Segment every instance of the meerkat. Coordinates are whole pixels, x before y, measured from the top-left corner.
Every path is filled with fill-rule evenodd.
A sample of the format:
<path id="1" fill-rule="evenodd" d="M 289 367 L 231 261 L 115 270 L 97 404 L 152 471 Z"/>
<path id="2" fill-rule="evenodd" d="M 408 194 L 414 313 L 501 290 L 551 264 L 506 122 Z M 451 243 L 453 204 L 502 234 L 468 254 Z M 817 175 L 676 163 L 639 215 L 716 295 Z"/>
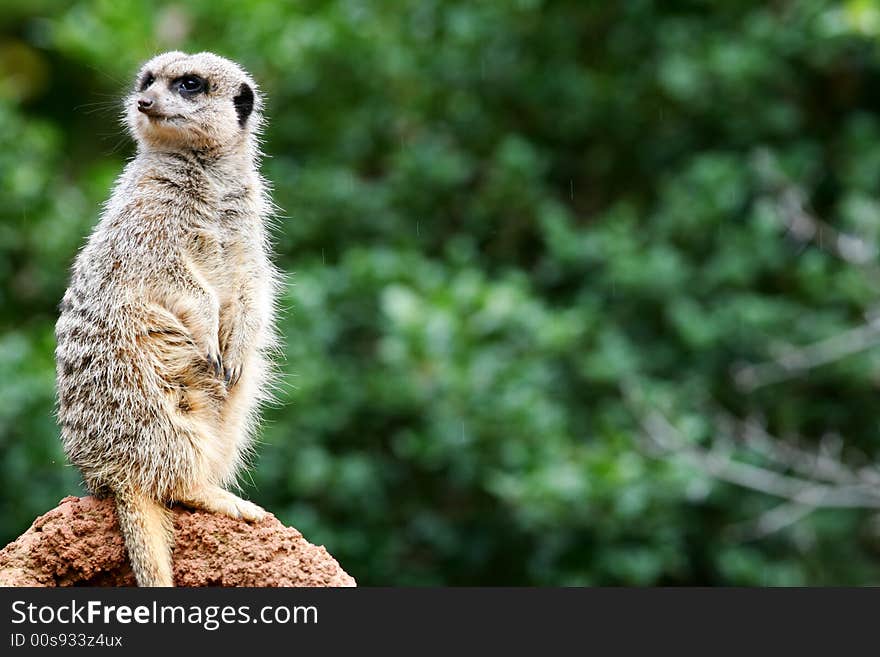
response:
<path id="1" fill-rule="evenodd" d="M 235 63 L 211 53 L 168 52 L 145 63 L 125 104 L 123 119 L 138 147 L 118 180 L 95 228 L 74 262 L 56 326 L 57 413 L 64 450 L 93 494 L 114 496 L 122 534 L 138 586 L 173 586 L 172 560 L 173 538 L 169 504 L 176 503 L 258 522 L 267 512 L 228 491 L 249 455 L 260 405 L 268 398 L 275 346 L 274 311 L 279 275 L 271 261 L 267 226 L 273 207 L 259 170 L 262 99 L 252 78 Z"/>

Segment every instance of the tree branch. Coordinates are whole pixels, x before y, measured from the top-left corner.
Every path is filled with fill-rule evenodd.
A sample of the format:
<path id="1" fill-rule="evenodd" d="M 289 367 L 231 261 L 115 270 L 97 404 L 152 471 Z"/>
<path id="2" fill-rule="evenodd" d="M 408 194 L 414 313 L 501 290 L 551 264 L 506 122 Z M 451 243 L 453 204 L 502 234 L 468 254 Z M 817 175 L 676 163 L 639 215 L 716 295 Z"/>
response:
<path id="1" fill-rule="evenodd" d="M 733 371 L 734 379 L 738 387 L 746 391 L 751 391 L 757 388 L 791 379 L 804 372 L 880 345 L 880 320 L 874 319 L 869 323 L 843 332 L 821 341 L 801 347 L 791 347 L 777 358 L 763 363 L 743 365 Z"/>

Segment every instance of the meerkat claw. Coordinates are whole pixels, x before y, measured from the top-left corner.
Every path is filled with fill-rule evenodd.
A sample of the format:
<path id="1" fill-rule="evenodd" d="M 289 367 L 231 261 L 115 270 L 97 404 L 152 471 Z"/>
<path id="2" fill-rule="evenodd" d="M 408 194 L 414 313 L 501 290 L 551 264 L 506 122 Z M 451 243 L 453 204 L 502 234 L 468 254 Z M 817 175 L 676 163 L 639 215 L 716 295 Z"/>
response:
<path id="1" fill-rule="evenodd" d="M 218 354 L 213 354 L 209 352 L 206 357 L 207 360 L 213 371 L 216 376 L 220 376 L 224 374 L 224 369 L 221 358 Z"/>
<path id="2" fill-rule="evenodd" d="M 224 374 L 225 382 L 227 387 L 233 387 L 237 383 L 240 378 L 241 374 L 241 370 L 240 366 L 235 366 L 233 367 L 224 367 Z"/>

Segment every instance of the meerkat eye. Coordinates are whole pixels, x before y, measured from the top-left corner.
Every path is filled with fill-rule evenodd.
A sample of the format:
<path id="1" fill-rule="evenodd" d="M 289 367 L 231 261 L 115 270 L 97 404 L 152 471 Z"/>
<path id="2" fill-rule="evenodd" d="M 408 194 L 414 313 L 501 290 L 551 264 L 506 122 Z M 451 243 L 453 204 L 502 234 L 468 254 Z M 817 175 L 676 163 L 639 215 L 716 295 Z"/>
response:
<path id="1" fill-rule="evenodd" d="M 144 91 L 152 85 L 155 81 L 155 76 L 151 72 L 147 72 L 142 79 L 140 87 L 140 91 Z"/>
<path id="2" fill-rule="evenodd" d="M 175 86 L 177 91 L 183 96 L 192 96 L 205 91 L 206 85 L 205 80 L 195 75 L 187 75 L 175 80 Z"/>

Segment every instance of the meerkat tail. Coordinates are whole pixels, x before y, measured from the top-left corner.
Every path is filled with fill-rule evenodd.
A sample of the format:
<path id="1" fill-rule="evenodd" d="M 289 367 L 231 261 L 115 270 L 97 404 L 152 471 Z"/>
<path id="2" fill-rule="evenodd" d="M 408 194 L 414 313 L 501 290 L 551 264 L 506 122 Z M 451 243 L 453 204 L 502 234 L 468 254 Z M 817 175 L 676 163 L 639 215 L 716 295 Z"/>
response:
<path id="1" fill-rule="evenodd" d="M 173 544 L 173 528 L 170 510 L 166 506 L 150 497 L 128 491 L 116 491 L 116 508 L 120 526 L 134 574 L 140 587 L 170 587 L 174 585 L 173 581 L 171 551 Z"/>

